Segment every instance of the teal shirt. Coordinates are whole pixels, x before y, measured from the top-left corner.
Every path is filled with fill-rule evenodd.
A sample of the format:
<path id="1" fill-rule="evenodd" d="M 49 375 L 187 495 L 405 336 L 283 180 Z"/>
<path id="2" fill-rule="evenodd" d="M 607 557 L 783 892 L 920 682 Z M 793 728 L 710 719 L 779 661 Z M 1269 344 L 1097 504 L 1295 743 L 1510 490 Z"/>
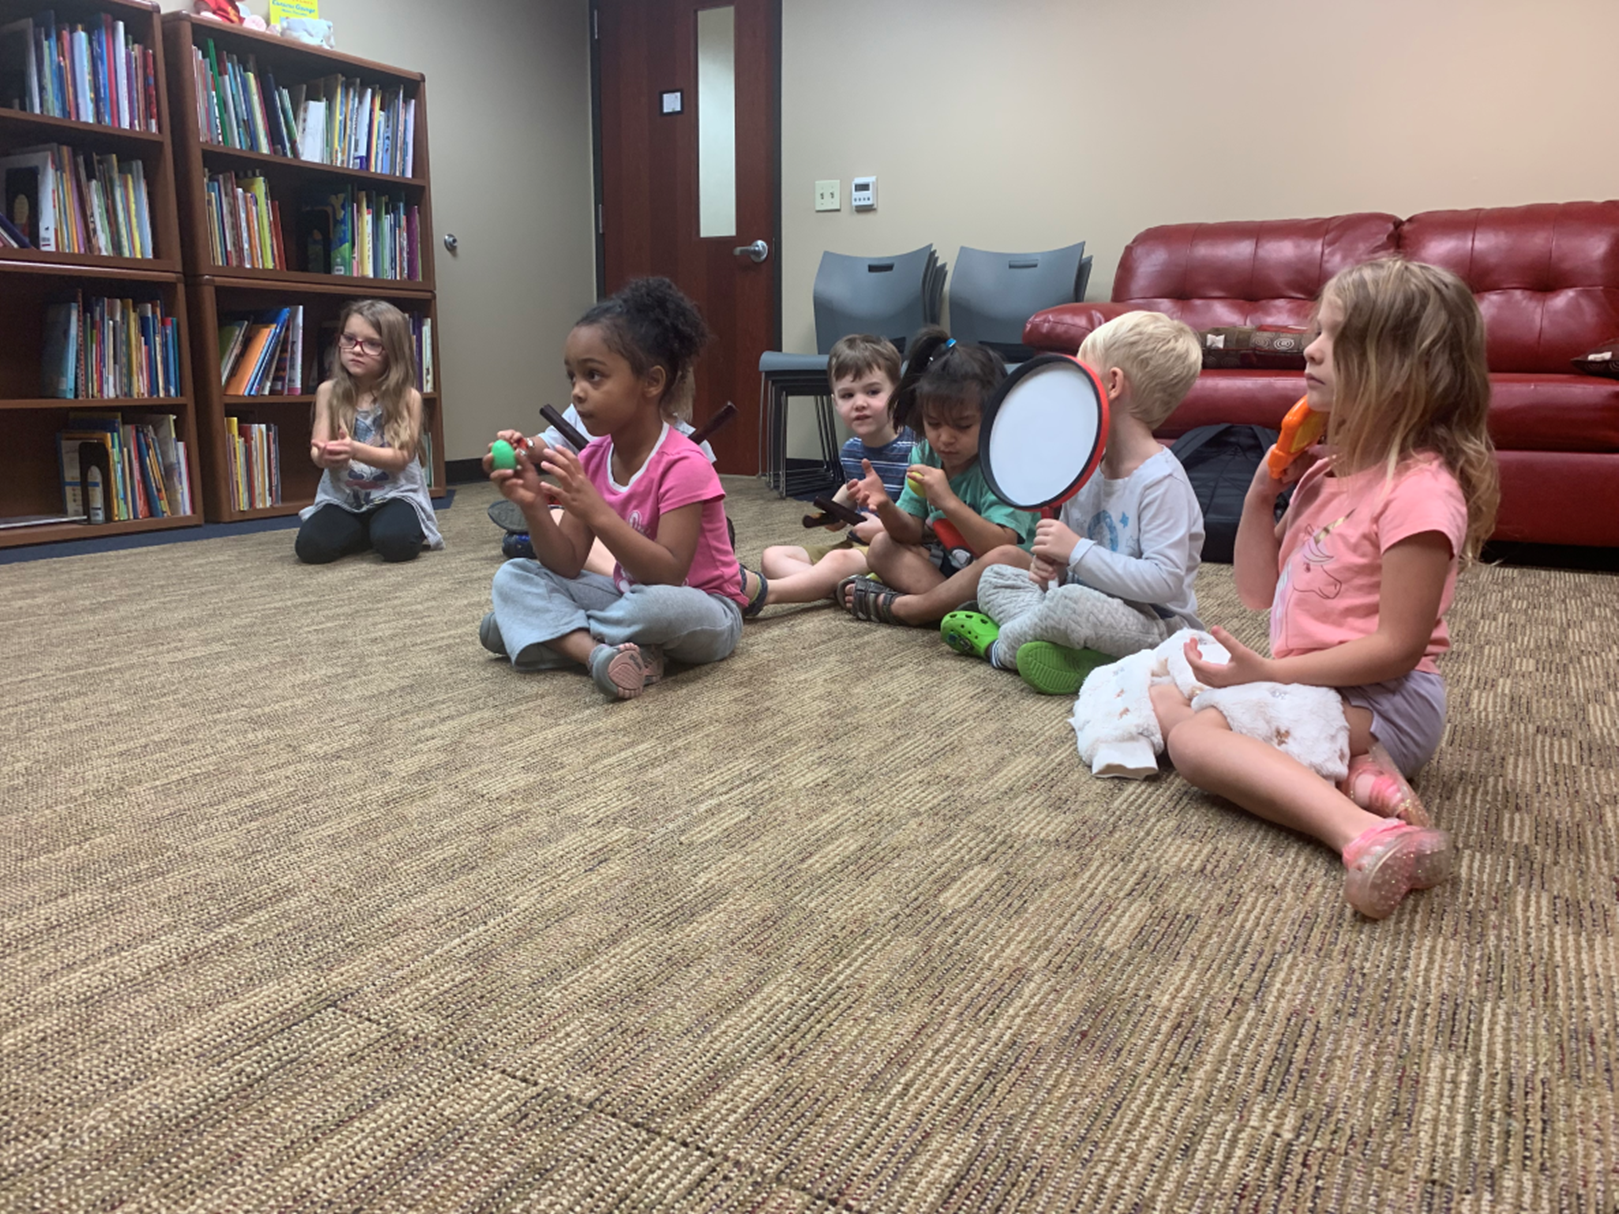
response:
<path id="1" fill-rule="evenodd" d="M 1018 547 L 1027 549 L 1032 545 L 1039 515 L 1013 508 L 999 498 L 990 490 L 976 457 L 966 470 L 948 480 L 951 490 L 968 507 L 987 521 L 1010 529 L 1016 534 Z M 930 524 L 936 519 L 944 517 L 944 512 L 913 491 L 908 481 L 896 504 L 899 509 Z M 942 462 L 925 440 L 919 440 L 912 449 L 910 463 L 942 468 Z"/>

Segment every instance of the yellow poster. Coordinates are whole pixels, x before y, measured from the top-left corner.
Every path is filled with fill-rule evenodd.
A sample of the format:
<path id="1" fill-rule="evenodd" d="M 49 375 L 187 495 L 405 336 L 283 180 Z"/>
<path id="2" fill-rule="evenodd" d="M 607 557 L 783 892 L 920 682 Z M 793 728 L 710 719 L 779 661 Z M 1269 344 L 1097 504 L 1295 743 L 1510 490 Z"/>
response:
<path id="1" fill-rule="evenodd" d="M 272 24 L 278 24 L 288 19 L 318 19 L 318 0 L 270 0 L 268 20 Z"/>

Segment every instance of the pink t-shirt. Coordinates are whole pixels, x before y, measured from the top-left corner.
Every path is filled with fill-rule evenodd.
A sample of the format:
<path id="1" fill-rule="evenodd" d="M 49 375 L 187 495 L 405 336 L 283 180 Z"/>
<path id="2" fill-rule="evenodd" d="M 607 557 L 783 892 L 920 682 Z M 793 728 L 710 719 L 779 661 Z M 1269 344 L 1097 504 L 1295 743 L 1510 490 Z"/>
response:
<path id="1" fill-rule="evenodd" d="M 657 443 L 641 468 L 623 485 L 615 484 L 611 470 L 612 439 L 608 437 L 595 438 L 579 455 L 584 472 L 612 510 L 641 534 L 656 540 L 660 515 L 697 502 L 702 502 L 700 537 L 684 585 L 746 604 L 739 567 L 729 539 L 723 504 L 724 490 L 708 458 L 687 437 L 666 424 Z M 620 564 L 615 564 L 613 579 L 620 592 L 627 592 L 635 583 Z"/>
<path id="2" fill-rule="evenodd" d="M 1449 648 L 1448 632 L 1442 618 L 1453 598 L 1458 555 L 1466 542 L 1467 510 L 1464 495 L 1454 476 L 1436 456 L 1422 455 L 1402 465 L 1390 483 L 1378 467 L 1343 479 L 1327 475 L 1327 461 L 1318 462 L 1301 479 L 1283 521 L 1285 527 L 1279 555 L 1280 576 L 1274 593 L 1270 629 L 1272 655 L 1279 658 L 1315 652 L 1374 633 L 1378 627 L 1383 553 L 1398 542 L 1426 531 L 1440 532 L 1449 540 L 1453 554 L 1432 636 L 1417 669 L 1437 673 L 1435 658 Z"/>

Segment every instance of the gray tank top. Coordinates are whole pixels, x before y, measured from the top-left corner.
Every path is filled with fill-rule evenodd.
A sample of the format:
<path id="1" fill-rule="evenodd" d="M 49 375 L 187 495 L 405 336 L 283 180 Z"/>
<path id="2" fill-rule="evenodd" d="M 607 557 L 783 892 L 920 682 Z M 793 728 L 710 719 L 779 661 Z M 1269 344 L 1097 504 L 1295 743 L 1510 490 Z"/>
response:
<path id="1" fill-rule="evenodd" d="M 335 504 L 353 513 L 364 513 L 394 498 L 407 499 L 418 514 L 427 548 L 443 548 L 443 540 L 438 529 L 419 456 L 398 472 L 392 472 L 353 460 L 346 469 L 327 469 L 319 482 L 314 503 L 299 514 L 305 518 L 324 505 Z M 390 446 L 383 431 L 381 407 L 374 404 L 356 412 L 352 436 L 355 441 L 383 448 Z"/>

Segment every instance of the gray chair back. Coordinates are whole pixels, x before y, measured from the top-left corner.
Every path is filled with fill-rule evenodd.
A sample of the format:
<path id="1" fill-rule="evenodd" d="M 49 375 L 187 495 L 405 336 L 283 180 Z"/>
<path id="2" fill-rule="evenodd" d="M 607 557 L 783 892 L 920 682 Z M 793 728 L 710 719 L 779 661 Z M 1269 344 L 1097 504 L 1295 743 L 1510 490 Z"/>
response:
<path id="1" fill-rule="evenodd" d="M 1005 355 L 1028 356 L 1021 343 L 1024 324 L 1034 314 L 1048 307 L 1083 300 L 1092 260 L 1084 255 L 1084 241 L 1064 248 L 1034 253 L 1002 253 L 963 246 L 959 251 L 949 292 L 950 332 L 958 341 L 985 344 Z"/>
<path id="2" fill-rule="evenodd" d="M 826 356 L 837 341 L 850 334 L 869 333 L 888 338 L 903 350 L 905 340 L 927 320 L 927 296 L 930 273 L 939 273 L 942 291 L 942 271 L 937 271 L 933 246 L 929 244 L 905 254 L 885 257 L 857 257 L 827 251 L 823 254 L 814 283 L 813 298 L 818 353 Z"/>

